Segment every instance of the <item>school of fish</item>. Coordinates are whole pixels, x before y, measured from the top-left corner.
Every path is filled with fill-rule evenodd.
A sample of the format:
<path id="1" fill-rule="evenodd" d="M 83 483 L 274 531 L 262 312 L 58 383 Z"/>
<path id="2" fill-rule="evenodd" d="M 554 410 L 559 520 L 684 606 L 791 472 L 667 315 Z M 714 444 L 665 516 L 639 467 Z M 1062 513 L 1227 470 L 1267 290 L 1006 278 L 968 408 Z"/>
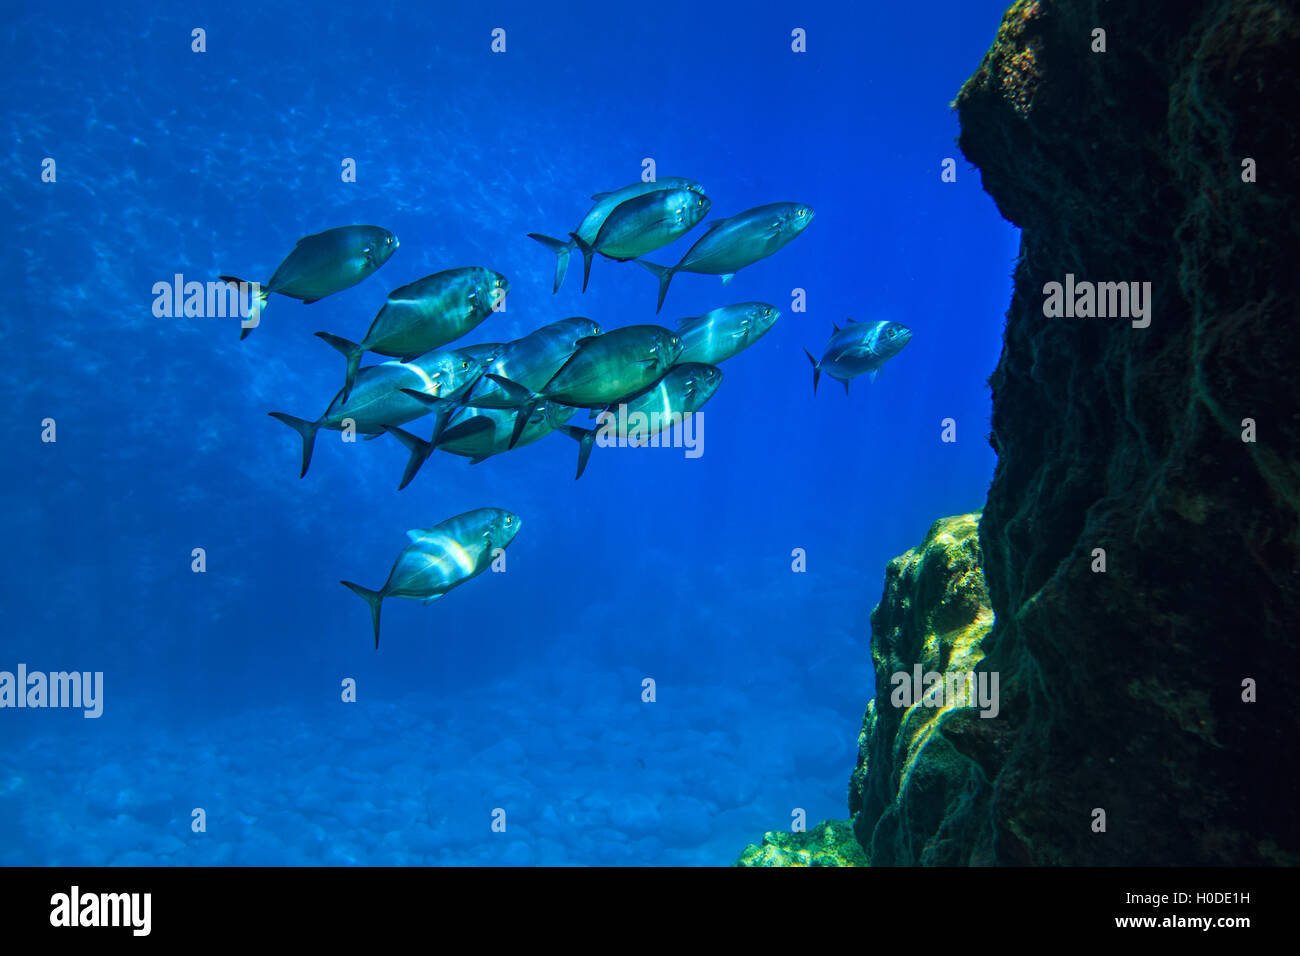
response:
<path id="1" fill-rule="evenodd" d="M 503 307 L 511 285 L 504 275 L 482 266 L 445 269 L 390 291 L 366 332 L 355 341 L 324 331 L 315 334 L 346 359 L 341 387 L 316 420 L 308 420 L 277 411 L 268 413 L 301 436 L 301 478 L 307 474 L 319 429 L 354 432 L 372 439 L 391 434 L 410 454 L 398 488 L 406 488 L 435 449 L 477 463 L 558 433 L 575 440 L 578 449 L 577 479 L 585 472 L 597 433 L 568 423 L 580 408 L 635 445 L 697 412 L 717 391 L 724 377 L 718 366 L 758 341 L 780 317 L 777 308 L 764 302 L 741 302 L 680 320 L 675 330 L 656 324 L 635 324 L 607 330 L 591 319 L 574 316 L 551 322 L 514 341 L 450 347 Z M 594 205 L 564 240 L 533 232 L 528 235 L 557 255 L 553 294 L 561 288 L 574 249 L 582 255 L 584 292 L 596 257 L 637 263 L 658 278 L 658 314 L 676 273 L 719 275 L 725 285 L 739 271 L 777 252 L 803 232 L 815 217 L 811 206 L 793 202 L 769 203 L 711 223 L 675 265 L 664 266 L 642 259 L 687 234 L 707 217 L 712 205 L 700 183 L 671 176 L 594 195 Z M 377 650 L 382 600 L 394 596 L 430 603 L 491 567 L 520 530 L 521 518 L 504 508 L 480 508 L 407 533 L 408 541 L 380 589 L 341 582 L 369 605 Z M 351 225 L 303 237 L 258 290 L 254 306 L 260 316 L 272 293 L 310 303 L 358 284 L 385 264 L 400 245 L 393 233 L 373 225 Z M 815 391 L 822 372 L 844 383 L 865 372 L 872 376 L 911 339 L 911 330 L 892 322 L 861 323 L 851 320 L 843 330 L 837 325 L 821 360 L 812 357 Z M 433 423 L 427 440 L 402 427 L 428 415 Z M 365 352 L 390 359 L 362 367 Z M 627 421 L 652 423 L 628 434 Z M 242 323 L 241 340 L 258 322 Z M 227 274 L 222 281 L 238 284 L 246 281 Z"/>

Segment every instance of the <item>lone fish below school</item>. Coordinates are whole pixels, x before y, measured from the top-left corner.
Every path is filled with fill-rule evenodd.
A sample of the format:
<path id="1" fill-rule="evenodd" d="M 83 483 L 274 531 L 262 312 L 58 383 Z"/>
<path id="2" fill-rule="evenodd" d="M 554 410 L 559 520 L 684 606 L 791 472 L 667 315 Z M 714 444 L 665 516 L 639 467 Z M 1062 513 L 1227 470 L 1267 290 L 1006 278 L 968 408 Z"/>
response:
<path id="1" fill-rule="evenodd" d="M 384 585 L 376 591 L 345 580 L 341 582 L 370 606 L 376 650 L 379 644 L 381 604 L 385 598 L 394 597 L 421 600 L 427 605 L 461 584 L 480 574 L 489 567 L 496 551 L 509 545 L 518 532 L 521 522 L 517 515 L 498 508 L 479 508 L 448 519 L 428 529 L 412 529 L 406 533 L 410 543 L 399 555 Z"/>

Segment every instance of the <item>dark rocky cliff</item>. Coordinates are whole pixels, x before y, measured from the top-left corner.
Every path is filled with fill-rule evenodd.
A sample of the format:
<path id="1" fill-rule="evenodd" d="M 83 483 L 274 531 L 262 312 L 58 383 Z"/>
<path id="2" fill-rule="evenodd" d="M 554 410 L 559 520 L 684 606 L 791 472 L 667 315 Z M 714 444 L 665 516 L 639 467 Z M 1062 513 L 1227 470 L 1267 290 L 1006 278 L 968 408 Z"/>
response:
<path id="1" fill-rule="evenodd" d="M 985 570 L 998 625 L 985 642 L 986 666 L 1002 673 L 1004 744 L 988 798 L 968 810 L 986 821 L 969 860 L 1041 864 L 1234 864 L 1300 862 L 1298 797 L 1300 568 L 1297 515 L 1300 504 L 1300 392 L 1294 367 L 1300 348 L 1297 289 L 1300 224 L 1300 15 L 1295 4 L 1260 0 L 1153 0 L 1132 4 L 1040 0 L 1014 4 L 984 62 L 957 98 L 962 145 L 1003 214 L 1024 230 L 1001 361 L 993 375 L 993 445 L 1000 458 L 981 525 Z M 1068 272 L 1079 281 L 1151 282 L 1150 326 L 1115 318 L 1046 318 L 1044 284 L 1065 281 Z M 1242 681 L 1257 680 L 1259 703 L 1244 703 Z M 1106 811 L 1106 833 L 1089 827 L 1094 807 Z M 1092 52 L 1094 28 L 1105 29 L 1106 52 Z M 1092 571 L 1096 548 L 1105 550 L 1106 572 Z M 1242 181 L 1247 159 L 1254 161 L 1257 182 Z M 1255 442 L 1242 441 L 1247 418 L 1255 422 Z"/>

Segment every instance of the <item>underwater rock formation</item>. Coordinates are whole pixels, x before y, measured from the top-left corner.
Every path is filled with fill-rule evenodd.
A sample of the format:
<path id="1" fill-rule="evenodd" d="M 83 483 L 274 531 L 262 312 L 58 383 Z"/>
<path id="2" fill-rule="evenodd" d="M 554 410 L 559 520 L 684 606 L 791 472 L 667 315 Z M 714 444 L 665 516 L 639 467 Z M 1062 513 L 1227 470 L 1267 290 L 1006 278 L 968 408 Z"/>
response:
<path id="1" fill-rule="evenodd" d="M 851 821 L 825 821 L 807 832 L 767 832 L 761 845 L 748 844 L 733 867 L 804 867 L 815 866 L 854 867 L 867 865 L 866 857 L 854 834 Z"/>
<path id="2" fill-rule="evenodd" d="M 1259 864 L 1300 862 L 1297 629 L 1299 618 L 1300 407 L 1293 364 L 1300 347 L 1296 316 L 1300 204 L 1293 162 L 1300 149 L 1300 17 L 1294 4 L 1264 0 L 1154 0 L 1140 4 L 1103 4 L 1086 0 L 1021 0 L 1008 11 L 994 45 L 956 100 L 962 128 L 960 144 L 1003 214 L 1024 231 L 1002 357 L 993 377 L 992 444 L 999 458 L 979 532 L 997 626 L 984 642 L 986 668 L 1002 673 L 998 746 L 981 748 L 992 787 L 945 815 L 943 827 L 970 836 L 967 861 L 1036 864 Z M 1044 315 L 1045 284 L 1066 282 L 1069 273 L 1079 281 L 1151 283 L 1146 328 L 1123 318 L 1054 318 Z M 918 828 L 911 844 L 933 840 L 941 830 Z M 1248 680 L 1258 682 L 1258 703 L 1243 701 Z M 1105 833 L 1091 826 L 1096 809 L 1105 811 Z"/>
<path id="3" fill-rule="evenodd" d="M 982 644 L 994 621 L 981 564 L 977 513 L 935 521 L 920 546 L 889 562 L 883 597 L 871 616 L 876 695 L 869 703 L 859 739 L 859 758 L 850 783 L 849 804 L 857 836 L 874 865 L 964 864 L 976 821 L 957 811 L 988 790 L 983 749 L 997 746 L 993 728 L 997 716 L 981 717 L 965 675 L 974 674 L 984 655 Z M 956 678 L 955 694 L 947 694 L 947 681 L 921 683 L 927 675 Z"/>

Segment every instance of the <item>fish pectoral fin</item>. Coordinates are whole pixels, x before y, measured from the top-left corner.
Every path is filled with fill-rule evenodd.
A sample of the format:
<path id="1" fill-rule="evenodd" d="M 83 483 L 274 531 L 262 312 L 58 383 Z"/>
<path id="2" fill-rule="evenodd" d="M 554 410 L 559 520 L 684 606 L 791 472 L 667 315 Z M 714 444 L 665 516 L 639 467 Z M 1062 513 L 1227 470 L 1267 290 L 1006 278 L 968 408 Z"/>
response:
<path id="1" fill-rule="evenodd" d="M 482 456 L 470 459 L 469 464 L 476 465 L 486 460 L 489 456 Z"/>
<path id="2" fill-rule="evenodd" d="M 427 598 L 422 601 L 422 606 L 427 606 L 433 603 L 439 599 L 443 595 L 439 594 Z"/>
<path id="3" fill-rule="evenodd" d="M 731 273 L 729 274 L 723 274 L 721 277 L 722 283 L 725 287 L 734 277 L 736 273 Z"/>

